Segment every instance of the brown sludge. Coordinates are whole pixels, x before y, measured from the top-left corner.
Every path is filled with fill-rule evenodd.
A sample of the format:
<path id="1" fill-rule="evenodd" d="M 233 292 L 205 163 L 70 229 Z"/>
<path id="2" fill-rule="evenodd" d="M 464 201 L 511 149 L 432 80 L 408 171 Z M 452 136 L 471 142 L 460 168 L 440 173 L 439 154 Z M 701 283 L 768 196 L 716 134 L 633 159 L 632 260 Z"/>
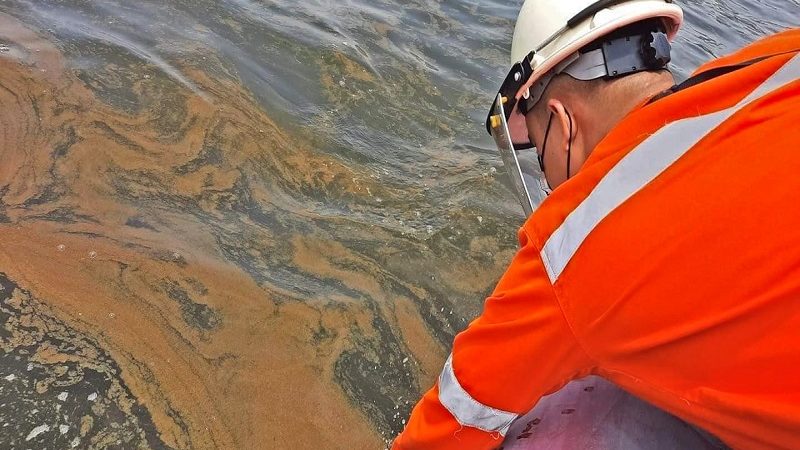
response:
<path id="1" fill-rule="evenodd" d="M 6 328 L 18 331 L 23 317 L 39 317 L 40 329 L 59 328 L 62 345 L 53 351 L 47 332 L 40 332 L 35 352 L 21 357 L 56 374 L 70 373 L 76 387 L 83 372 L 101 374 L 112 400 L 75 419 L 70 428 L 92 448 L 123 441 L 126 446 L 188 448 L 380 448 L 400 428 L 415 398 L 432 383 L 457 325 L 447 321 L 444 304 L 428 302 L 431 293 L 383 271 L 379 259 L 399 261 L 389 253 L 371 258 L 337 242 L 325 227 L 315 225 L 321 217 L 281 193 L 325 191 L 344 201 L 381 191 L 337 160 L 318 153 L 281 131 L 238 84 L 212 79 L 197 69 L 180 68 L 197 91 L 160 77 L 131 77 L 131 89 L 144 99 L 138 111 L 124 112 L 97 98 L 89 86 L 66 67 L 67 63 L 57 47 L 13 18 L 0 14 L 0 41 L 9 47 L 0 57 L 0 274 L 12 295 L 5 300 Z M 89 434 L 100 427 L 104 410 L 114 407 L 139 428 L 126 435 Z M 485 290 L 497 273 L 476 273 L 467 289 L 474 295 Z M 318 281 L 320 286 L 285 289 L 274 278 Z M 7 352 L 23 348 L 8 340 L 1 342 Z M 58 387 L 52 382 L 39 390 L 56 395 Z M 446 330 L 436 336 L 432 323 Z M 458 283 L 455 275 L 442 283 Z M 30 439 L 46 439 L 46 432 Z"/>

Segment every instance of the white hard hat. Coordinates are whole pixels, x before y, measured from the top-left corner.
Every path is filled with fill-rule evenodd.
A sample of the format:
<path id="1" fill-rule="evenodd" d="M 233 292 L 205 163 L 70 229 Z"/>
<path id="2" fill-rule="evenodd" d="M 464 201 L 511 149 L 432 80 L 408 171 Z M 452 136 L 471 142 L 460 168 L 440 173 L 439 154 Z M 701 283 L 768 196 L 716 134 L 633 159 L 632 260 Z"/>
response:
<path id="1" fill-rule="evenodd" d="M 543 91 L 556 68 L 559 73 L 578 59 L 580 50 L 619 29 L 638 22 L 661 18 L 665 29 L 667 40 L 672 41 L 683 22 L 683 11 L 670 0 L 526 0 L 519 14 L 514 33 L 511 52 L 512 69 L 498 93 L 510 100 L 506 106 L 507 117 L 514 144 L 524 147 L 529 145 L 524 119 L 516 107 L 520 98 L 527 95 L 535 83 L 539 82 L 539 93 Z M 579 79 L 591 79 L 595 76 L 585 77 L 575 76 Z M 491 133 L 489 120 L 486 127 Z M 600 54 L 600 64 L 604 63 Z M 647 69 L 638 66 L 637 70 Z"/>
<path id="2" fill-rule="evenodd" d="M 526 213 L 531 214 L 542 198 L 536 188 L 536 178 L 543 182 L 541 171 L 531 162 L 533 158 L 519 151 L 532 148 L 524 116 L 540 100 L 551 80 L 559 74 L 565 73 L 579 80 L 610 79 L 645 70 L 659 70 L 665 68 L 670 60 L 671 43 L 683 22 L 683 11 L 670 0 L 525 0 L 519 15 L 514 32 L 511 54 L 512 67 L 496 96 L 486 122 L 487 131 L 493 136 L 507 169 L 515 192 L 518 196 Z"/>
<path id="3" fill-rule="evenodd" d="M 664 18 L 668 37 L 672 40 L 683 22 L 683 11 L 670 0 L 525 0 L 516 22 L 511 51 L 511 64 L 519 62 L 532 51 L 535 51 L 534 78 L 537 73 L 544 73 L 581 48 L 624 26 L 637 22 L 658 17 Z"/>

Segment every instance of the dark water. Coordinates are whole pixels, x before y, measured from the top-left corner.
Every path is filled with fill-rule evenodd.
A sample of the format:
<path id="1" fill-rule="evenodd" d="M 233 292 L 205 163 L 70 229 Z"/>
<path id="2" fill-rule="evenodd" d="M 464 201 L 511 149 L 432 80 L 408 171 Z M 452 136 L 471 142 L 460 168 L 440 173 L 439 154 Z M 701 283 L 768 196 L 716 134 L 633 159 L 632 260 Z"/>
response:
<path id="1" fill-rule="evenodd" d="M 513 254 L 522 217 L 481 121 L 507 66 L 507 48 L 520 1 L 167 1 L 0 1 L 0 281 L 5 291 L 0 303 L 0 362 L 0 448 L 379 448 L 401 428 L 414 401 L 436 376 L 454 335 L 472 318 Z M 701 63 L 798 22 L 798 0 L 728 1 L 684 2 L 688 21 L 676 44 L 675 71 L 682 79 Z"/>

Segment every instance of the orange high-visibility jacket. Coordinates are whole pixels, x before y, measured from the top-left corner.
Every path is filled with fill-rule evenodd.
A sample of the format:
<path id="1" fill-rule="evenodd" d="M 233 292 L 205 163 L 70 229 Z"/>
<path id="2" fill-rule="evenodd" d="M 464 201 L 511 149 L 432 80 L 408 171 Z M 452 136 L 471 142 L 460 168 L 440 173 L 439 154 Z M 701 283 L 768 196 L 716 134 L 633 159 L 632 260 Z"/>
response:
<path id="1" fill-rule="evenodd" d="M 404 432 L 396 439 L 393 449 L 487 449 L 499 447 L 512 421 L 531 410 L 542 396 L 556 391 L 571 380 L 591 374 L 602 376 L 635 395 L 716 435 L 735 449 L 800 449 L 800 53 L 800 30 L 792 30 L 768 38 L 699 69 L 697 73 L 729 66 L 744 66 L 635 109 L 598 145 L 580 171 L 551 195 L 520 230 L 521 249 L 487 302 L 483 314 L 455 339 L 452 352 L 436 384 L 417 405 Z"/>

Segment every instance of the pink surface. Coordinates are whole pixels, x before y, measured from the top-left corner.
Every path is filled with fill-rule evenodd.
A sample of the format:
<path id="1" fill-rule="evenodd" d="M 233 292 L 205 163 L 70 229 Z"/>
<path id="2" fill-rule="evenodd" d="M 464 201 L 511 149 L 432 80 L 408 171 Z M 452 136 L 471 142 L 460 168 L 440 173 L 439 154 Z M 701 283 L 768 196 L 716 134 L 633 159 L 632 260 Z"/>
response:
<path id="1" fill-rule="evenodd" d="M 726 447 L 704 433 L 695 429 L 681 420 L 640 400 L 599 377 L 590 377 L 570 383 L 559 392 L 543 398 L 531 412 L 514 423 L 503 446 L 502 450 L 617 449 L 645 449 L 649 450 L 668 449 L 720 449 Z"/>

